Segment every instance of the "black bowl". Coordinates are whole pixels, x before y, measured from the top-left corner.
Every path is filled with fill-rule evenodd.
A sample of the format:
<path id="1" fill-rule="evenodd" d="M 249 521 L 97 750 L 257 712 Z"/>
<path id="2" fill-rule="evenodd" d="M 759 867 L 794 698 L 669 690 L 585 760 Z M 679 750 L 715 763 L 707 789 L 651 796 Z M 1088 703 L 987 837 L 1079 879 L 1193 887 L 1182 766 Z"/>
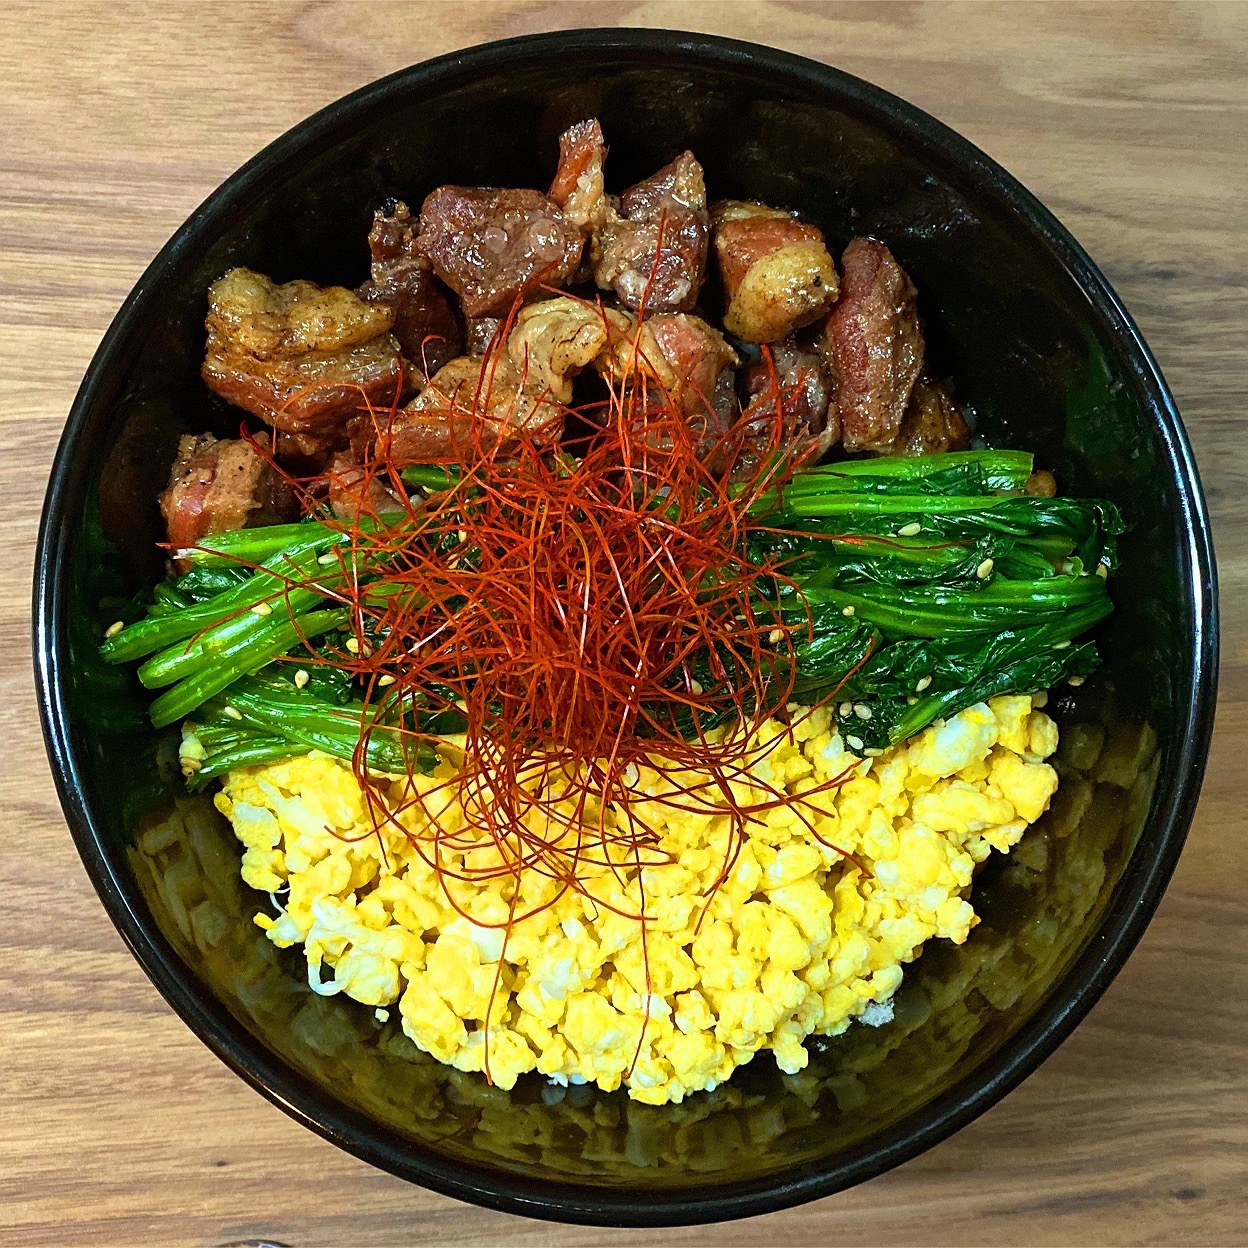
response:
<path id="1" fill-rule="evenodd" d="M 292 1116 L 370 1163 L 448 1194 L 513 1212 L 586 1223 L 655 1225 L 717 1220 L 765 1212 L 834 1192 L 905 1161 L 970 1121 L 1035 1069 L 1090 1009 L 1140 937 L 1171 875 L 1195 807 L 1212 724 L 1217 666 L 1214 566 L 1204 500 L 1178 413 L 1153 358 L 1109 285 L 1067 231 L 1009 175 L 943 125 L 891 95 L 827 67 L 762 47 L 670 32 L 606 30 L 536 36 L 471 49 L 402 71 L 325 109 L 272 144 L 207 200 L 156 258 L 110 327 L 80 388 L 53 467 L 39 540 L 34 642 L 46 742 L 69 825 L 108 914 L 169 1004 L 226 1063 Z M 158 570 L 156 503 L 179 432 L 238 426 L 199 382 L 206 286 L 228 266 L 248 263 L 274 276 L 354 285 L 364 277 L 370 210 L 392 193 L 416 204 L 438 182 L 543 186 L 551 176 L 559 131 L 585 115 L 599 115 L 612 145 L 610 178 L 623 186 L 690 146 L 704 163 L 713 193 L 786 205 L 822 225 L 835 246 L 862 232 L 886 239 L 917 283 L 937 369 L 956 380 L 988 443 L 1030 449 L 1071 494 L 1112 497 L 1129 522 L 1099 676 L 1053 702 L 1063 728 L 1061 793 L 1042 825 L 976 883 L 982 923 L 962 948 L 936 941 L 908 972 L 891 1025 L 812 1044 L 809 1069 L 789 1078 L 764 1055 L 721 1089 L 660 1110 L 581 1087 L 559 1092 L 530 1079 L 509 1094 L 434 1063 L 364 1007 L 310 993 L 295 955 L 276 952 L 249 921 L 257 903 L 237 879 L 238 847 L 210 803 L 182 792 L 169 736 L 151 731 L 134 677 L 97 662 L 98 629 Z"/>

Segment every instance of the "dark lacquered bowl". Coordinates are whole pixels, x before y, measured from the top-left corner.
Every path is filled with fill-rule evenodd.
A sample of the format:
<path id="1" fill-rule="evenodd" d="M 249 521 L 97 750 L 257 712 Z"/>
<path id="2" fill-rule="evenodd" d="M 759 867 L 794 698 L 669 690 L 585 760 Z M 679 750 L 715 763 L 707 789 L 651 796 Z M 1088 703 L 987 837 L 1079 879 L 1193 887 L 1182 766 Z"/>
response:
<path id="1" fill-rule="evenodd" d="M 165 246 L 117 315 L 83 381 L 54 462 L 39 541 L 33 638 L 47 745 L 71 832 L 109 915 L 163 996 L 216 1054 L 293 1117 L 371 1163 L 442 1192 L 517 1213 L 589 1223 L 660 1224 L 719 1220 L 770 1211 L 839 1190 L 901 1163 L 967 1123 L 1034 1070 L 1089 1010 L 1139 939 L 1173 871 L 1196 803 L 1213 718 L 1217 655 L 1214 567 L 1204 501 L 1178 413 L 1147 347 L 1108 284 L 1072 238 L 1035 199 L 979 151 L 918 109 L 836 70 L 762 47 L 670 32 L 608 30 L 545 35 L 480 47 L 413 67 L 344 98 L 283 136 L 226 182 Z M 1098 676 L 1050 703 L 1063 727 L 1062 787 L 1050 813 L 1013 853 L 980 874 L 974 901 L 984 920 L 962 948 L 935 941 L 907 974 L 892 1024 L 812 1043 L 808 1070 L 784 1077 L 765 1054 L 716 1091 L 664 1109 L 524 1079 L 510 1094 L 434 1063 L 364 1007 L 310 992 L 297 955 L 275 951 L 249 921 L 258 901 L 238 880 L 238 847 L 211 803 L 181 790 L 173 741 L 146 726 L 145 699 L 131 675 L 101 666 L 95 647 L 119 600 L 158 576 L 156 493 L 166 479 L 178 433 L 212 428 L 233 434 L 238 422 L 199 383 L 207 284 L 232 264 L 352 286 L 365 277 L 370 211 L 389 194 L 417 203 L 437 183 L 544 186 L 551 178 L 560 130 L 585 115 L 600 116 L 611 144 L 610 179 L 624 186 L 690 146 L 704 163 L 712 193 L 784 205 L 823 225 L 835 247 L 864 232 L 886 239 L 919 286 L 932 357 L 969 402 L 988 443 L 1030 449 L 1071 494 L 1109 496 L 1129 521 Z"/>

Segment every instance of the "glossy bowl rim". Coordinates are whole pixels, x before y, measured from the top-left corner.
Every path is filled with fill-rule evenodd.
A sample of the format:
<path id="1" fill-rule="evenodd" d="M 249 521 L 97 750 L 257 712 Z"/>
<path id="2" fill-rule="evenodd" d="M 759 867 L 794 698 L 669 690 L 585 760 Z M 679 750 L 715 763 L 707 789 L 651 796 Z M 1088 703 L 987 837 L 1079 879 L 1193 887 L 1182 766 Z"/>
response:
<path id="1" fill-rule="evenodd" d="M 300 1123 L 370 1164 L 449 1196 L 515 1214 L 590 1225 L 665 1226 L 713 1222 L 768 1213 L 843 1190 L 909 1160 L 972 1121 L 1039 1067 L 1099 999 L 1143 934 L 1174 870 L 1195 810 L 1213 726 L 1218 668 L 1217 586 L 1210 525 L 1195 462 L 1173 398 L 1146 343 L 1112 287 L 1073 237 L 1029 191 L 973 144 L 914 105 L 845 72 L 780 50 L 724 38 L 664 29 L 588 28 L 524 36 L 480 45 L 402 68 L 331 103 L 278 137 L 232 175 L 200 205 L 155 257 L 112 321 L 87 369 L 63 431 L 49 480 L 36 549 L 32 638 L 42 729 L 60 801 L 85 868 L 113 923 L 151 981 L 186 1024 L 234 1072 Z M 729 1187 L 696 1184 L 651 1191 L 534 1179 L 504 1169 L 458 1162 L 403 1142 L 366 1116 L 338 1101 L 264 1046 L 222 1003 L 200 989 L 196 975 L 143 912 L 142 896 L 114 866 L 84 789 L 65 700 L 69 550 L 74 540 L 65 519 L 77 504 L 86 468 L 80 446 L 86 421 L 129 334 L 152 300 L 159 300 L 164 274 L 184 251 L 195 246 L 282 161 L 409 84 L 448 91 L 479 72 L 495 72 L 512 62 L 546 62 L 573 51 L 641 58 L 663 52 L 728 71 L 735 67 L 841 97 L 939 150 L 1016 214 L 1019 226 L 1035 231 L 1081 289 L 1099 317 L 1122 344 L 1147 400 L 1185 521 L 1188 543 L 1179 553 L 1194 635 L 1191 698 L 1167 787 L 1150 818 L 1151 858 L 1120 879 L 1097 931 L 1032 1018 L 964 1080 L 875 1137 L 866 1137 L 849 1158 L 830 1157 Z"/>

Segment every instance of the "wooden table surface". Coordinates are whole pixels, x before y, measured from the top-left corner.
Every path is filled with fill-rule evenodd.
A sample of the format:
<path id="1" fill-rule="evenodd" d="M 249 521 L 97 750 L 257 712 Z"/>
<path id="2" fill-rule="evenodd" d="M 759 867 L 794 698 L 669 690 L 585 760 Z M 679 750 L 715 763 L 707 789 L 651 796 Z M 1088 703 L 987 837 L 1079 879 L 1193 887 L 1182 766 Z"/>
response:
<path id="1" fill-rule="evenodd" d="M 0 45 L 0 503 L 4 544 L 0 639 L 0 1242 L 7 1244 L 390 1244 L 1245 1243 L 1248 1239 L 1248 680 L 1248 476 L 1235 430 L 1247 431 L 1248 5 L 956 6 L 765 3 L 447 3 L 3 4 Z M 398 67 L 478 41 L 557 27 L 614 24 L 677 26 L 755 39 L 826 60 L 900 94 L 958 129 L 1021 178 L 1077 234 L 1132 309 L 1175 391 L 1203 473 L 1219 547 L 1224 645 L 1219 720 L 1202 801 L 1183 859 L 1159 913 L 1127 967 L 1078 1032 L 1024 1086 L 955 1137 L 879 1180 L 795 1210 L 731 1225 L 650 1233 L 559 1227 L 480 1210 L 406 1184 L 349 1157 L 295 1124 L 228 1072 L 173 1015 L 123 947 L 89 885 L 62 819 L 40 741 L 29 660 L 28 584 L 47 468 L 77 383 L 113 314 L 156 250 L 210 190 L 265 143 L 330 100 Z"/>

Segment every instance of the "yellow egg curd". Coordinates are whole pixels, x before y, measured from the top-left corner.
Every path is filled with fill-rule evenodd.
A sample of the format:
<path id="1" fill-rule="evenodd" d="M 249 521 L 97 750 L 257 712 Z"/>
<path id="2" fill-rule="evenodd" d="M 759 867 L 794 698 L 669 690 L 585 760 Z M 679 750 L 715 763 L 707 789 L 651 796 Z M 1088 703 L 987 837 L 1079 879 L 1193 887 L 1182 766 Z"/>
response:
<path id="1" fill-rule="evenodd" d="M 738 806 L 766 803 L 771 791 L 789 795 L 734 831 L 730 816 L 692 808 L 715 807 L 715 798 L 670 797 L 676 777 L 639 770 L 627 810 L 657 832 L 665 865 L 580 865 L 577 886 L 503 931 L 511 910 L 524 915 L 560 893 L 550 875 L 532 869 L 520 875 L 473 876 L 501 862 L 493 846 L 434 857 L 434 842 L 461 827 L 451 751 L 433 774 L 382 783 L 399 825 L 376 823 L 349 765 L 321 753 L 230 773 L 215 800 L 243 844 L 242 875 L 248 885 L 274 894 L 279 914 L 255 918 L 276 946 L 303 945 L 312 988 L 382 1009 L 397 1002 L 404 1031 L 419 1048 L 463 1071 L 485 1070 L 504 1089 L 530 1071 L 562 1084 L 590 1082 L 656 1105 L 714 1088 L 761 1049 L 771 1049 L 781 1070 L 794 1074 L 807 1064 L 806 1036 L 840 1034 L 857 1018 L 876 1023 L 888 1018 L 903 968 L 934 935 L 962 943 L 977 920 L 968 900 L 975 864 L 1012 847 L 1049 804 L 1058 776 L 1044 760 L 1057 748 L 1057 726 L 1025 696 L 1002 696 L 976 705 L 873 758 L 852 755 L 822 708 L 762 726 L 750 775 L 735 786 Z M 607 821 L 631 816 L 608 808 Z"/>

